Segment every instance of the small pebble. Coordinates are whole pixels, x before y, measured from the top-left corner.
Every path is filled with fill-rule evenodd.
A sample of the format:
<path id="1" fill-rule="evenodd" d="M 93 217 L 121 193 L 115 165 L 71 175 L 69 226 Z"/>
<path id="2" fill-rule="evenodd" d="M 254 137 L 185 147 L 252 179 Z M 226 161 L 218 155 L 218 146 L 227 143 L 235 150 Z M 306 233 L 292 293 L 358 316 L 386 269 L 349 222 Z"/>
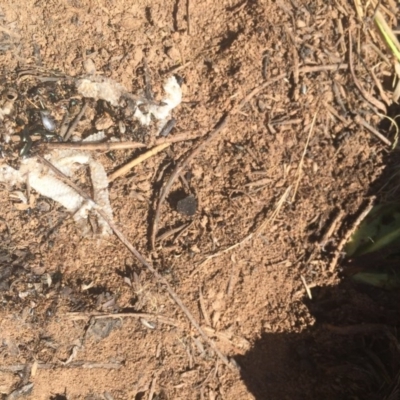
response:
<path id="1" fill-rule="evenodd" d="M 198 206 L 197 200 L 193 195 L 189 195 L 183 199 L 178 201 L 177 206 L 177 211 L 181 214 L 189 216 L 193 216 L 196 213 L 197 209 L 197 204 Z"/>

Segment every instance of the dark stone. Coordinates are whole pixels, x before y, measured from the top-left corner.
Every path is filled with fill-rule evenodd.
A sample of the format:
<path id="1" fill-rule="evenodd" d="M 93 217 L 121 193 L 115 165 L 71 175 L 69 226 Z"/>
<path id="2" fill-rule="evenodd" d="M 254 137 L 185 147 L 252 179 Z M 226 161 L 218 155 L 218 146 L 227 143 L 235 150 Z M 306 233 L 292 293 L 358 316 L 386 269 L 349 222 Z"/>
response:
<path id="1" fill-rule="evenodd" d="M 177 203 L 177 211 L 183 215 L 192 216 L 196 213 L 197 209 L 197 204 L 198 206 L 197 199 L 192 195 L 190 195 L 179 201 Z"/>

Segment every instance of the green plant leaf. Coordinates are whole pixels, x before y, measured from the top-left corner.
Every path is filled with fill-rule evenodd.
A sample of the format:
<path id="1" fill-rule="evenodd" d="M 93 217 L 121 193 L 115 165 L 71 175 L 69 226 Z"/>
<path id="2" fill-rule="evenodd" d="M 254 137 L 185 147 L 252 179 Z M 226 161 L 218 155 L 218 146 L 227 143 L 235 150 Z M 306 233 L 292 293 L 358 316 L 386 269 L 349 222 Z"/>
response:
<path id="1" fill-rule="evenodd" d="M 377 251 L 389 245 L 399 242 L 399 249 L 400 247 L 400 203 L 389 203 L 380 205 L 374 207 L 360 225 L 345 248 L 346 256 L 353 258 L 365 254 Z"/>
<path id="2" fill-rule="evenodd" d="M 371 271 L 369 272 L 359 272 L 352 276 L 352 279 L 357 282 L 366 284 L 383 289 L 388 290 L 400 289 L 400 275 L 392 271 L 388 271 L 384 272 L 380 271 Z"/>

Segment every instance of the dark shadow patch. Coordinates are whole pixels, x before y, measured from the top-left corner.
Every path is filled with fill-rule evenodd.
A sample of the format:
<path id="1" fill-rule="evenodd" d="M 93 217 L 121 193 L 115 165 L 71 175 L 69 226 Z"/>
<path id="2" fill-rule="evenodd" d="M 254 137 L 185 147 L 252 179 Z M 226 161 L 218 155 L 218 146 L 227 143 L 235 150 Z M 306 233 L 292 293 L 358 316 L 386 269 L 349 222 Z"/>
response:
<path id="1" fill-rule="evenodd" d="M 233 31 L 229 30 L 224 38 L 220 41 L 218 53 L 221 53 L 225 51 L 231 47 L 232 45 L 238 38 L 243 31 L 243 29 L 239 29 L 238 31 Z"/>
<path id="2" fill-rule="evenodd" d="M 152 17 L 151 8 L 152 7 L 147 6 L 145 9 L 145 15 L 146 19 L 149 24 L 149 25 L 154 26 L 154 22 Z"/>
<path id="3" fill-rule="evenodd" d="M 68 400 L 68 397 L 64 394 L 56 394 L 52 396 L 51 395 L 50 400 Z"/>
<path id="4" fill-rule="evenodd" d="M 400 321 L 400 295 L 396 292 L 387 292 L 364 286 L 357 285 L 349 281 L 343 281 L 340 285 L 328 287 L 317 287 L 312 290 L 313 300 L 305 300 L 311 314 L 316 318 L 316 324 L 311 328 L 300 333 L 274 333 L 264 332 L 248 353 L 234 357 L 241 369 L 241 376 L 247 387 L 257 400 L 279 400 L 285 398 L 293 400 L 318 399 L 334 400 L 339 399 L 347 399 L 380 400 L 391 391 L 393 385 L 397 382 L 400 365 L 397 346 L 400 338 L 395 327 Z"/>
<path id="5" fill-rule="evenodd" d="M 187 193 L 182 189 L 177 189 L 177 190 L 170 192 L 169 196 L 168 196 L 167 200 L 170 206 L 175 210 L 177 209 L 178 203 L 180 201 L 187 197 Z"/>
<path id="6" fill-rule="evenodd" d="M 172 17 L 173 19 L 173 28 L 176 33 L 179 29 L 178 28 L 178 16 L 179 6 L 180 0 L 176 0 L 173 7 Z"/>

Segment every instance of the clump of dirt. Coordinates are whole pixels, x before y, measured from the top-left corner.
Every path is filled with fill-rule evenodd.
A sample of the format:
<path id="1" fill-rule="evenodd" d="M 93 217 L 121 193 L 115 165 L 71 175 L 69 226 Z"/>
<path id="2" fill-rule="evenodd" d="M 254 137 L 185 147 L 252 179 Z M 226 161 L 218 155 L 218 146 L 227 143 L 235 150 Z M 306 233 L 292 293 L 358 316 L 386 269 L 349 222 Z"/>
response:
<path id="1" fill-rule="evenodd" d="M 82 105 L 68 85 L 50 81 L 34 85 L 21 71 L 40 77 L 80 77 L 93 65 L 98 74 L 122 84 L 132 93 L 143 92 L 149 77 L 156 99 L 161 98 L 163 81 L 174 73 L 182 78 L 183 101 L 173 113 L 177 123 L 168 136 L 196 133 L 197 138 L 174 143 L 108 185 L 115 223 L 173 288 L 209 337 L 241 370 L 224 365 L 171 299 L 162 284 L 137 261 L 115 236 L 99 239 L 83 236 L 63 207 L 31 191 L 32 203 L 22 204 L 19 200 L 29 192 L 25 185 L 15 189 L 0 186 L 0 255 L 0 394 L 6 396 L 32 382 L 31 399 L 178 399 L 349 398 L 379 391 L 378 377 L 368 387 L 368 372 L 349 367 L 350 358 L 341 364 L 339 360 L 356 348 L 379 364 L 374 355 L 382 346 L 369 342 L 360 346 L 353 332 L 339 332 L 331 328 L 364 322 L 355 316 L 369 314 L 368 324 L 379 324 L 377 296 L 339 285 L 340 263 L 333 263 L 336 248 L 365 203 L 370 187 L 383 170 L 387 146 L 354 120 L 356 115 L 375 127 L 381 119 L 358 90 L 349 69 L 348 52 L 352 50 L 355 73 L 367 92 L 379 98 L 381 92 L 368 72 L 373 68 L 378 81 L 392 71 L 370 47 L 349 47 L 348 34 L 372 41 L 358 23 L 350 4 L 317 2 L 213 2 L 139 1 L 129 6 L 125 1 L 57 0 L 50 2 L 27 0 L 23 9 L 4 3 L 0 20 L 0 63 L 3 85 L 18 82 L 14 87 L 23 94 L 17 108 L 23 110 L 44 93 L 59 128 L 63 115 L 60 105 L 65 102 L 75 116 Z M 74 132 L 82 137 L 104 127 L 112 137 L 141 142 L 150 147 L 156 139 L 130 122 L 130 115 L 117 115 L 93 102 Z M 160 194 L 173 169 L 199 145 L 227 112 L 231 121 L 181 172 L 161 209 L 154 249 L 151 244 L 152 228 Z M 109 174 L 144 152 L 144 148 L 92 152 Z M 18 113 L 4 119 L 16 133 L 26 115 Z M 85 170 L 76 181 L 82 188 L 90 188 Z M 305 284 L 315 297 L 309 305 Z M 11 148 L 17 165 L 19 145 Z M 343 317 L 347 295 L 352 306 Z M 395 363 L 385 377 L 393 381 Z M 334 304 L 323 297 L 332 290 Z"/>

